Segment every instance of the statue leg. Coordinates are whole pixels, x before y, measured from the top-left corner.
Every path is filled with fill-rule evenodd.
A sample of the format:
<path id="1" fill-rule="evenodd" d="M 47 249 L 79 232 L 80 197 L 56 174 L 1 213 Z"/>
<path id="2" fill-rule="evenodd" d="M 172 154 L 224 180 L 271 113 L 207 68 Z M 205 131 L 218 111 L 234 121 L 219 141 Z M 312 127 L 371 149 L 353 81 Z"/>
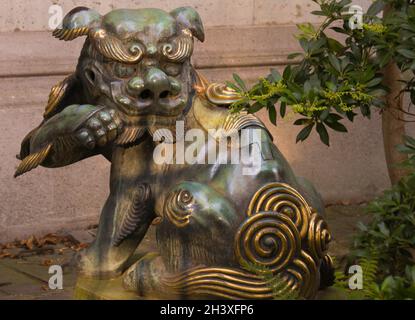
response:
<path id="1" fill-rule="evenodd" d="M 119 199 L 113 193 L 108 198 L 102 212 L 96 239 L 92 245 L 87 250 L 81 261 L 81 274 L 101 278 L 109 278 L 119 276 L 128 266 L 128 260 L 134 252 L 145 235 L 154 217 L 154 213 L 151 205 L 149 185 L 139 185 L 131 192 L 132 196 Z"/>

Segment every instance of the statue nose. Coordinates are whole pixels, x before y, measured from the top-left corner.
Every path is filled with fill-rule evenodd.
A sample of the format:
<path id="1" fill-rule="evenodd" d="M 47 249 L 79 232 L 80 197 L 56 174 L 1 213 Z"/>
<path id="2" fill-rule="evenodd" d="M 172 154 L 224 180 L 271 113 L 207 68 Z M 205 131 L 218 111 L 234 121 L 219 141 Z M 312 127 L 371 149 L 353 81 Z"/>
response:
<path id="1" fill-rule="evenodd" d="M 171 91 L 171 85 L 170 81 L 168 77 L 164 72 L 159 69 L 155 68 L 150 68 L 147 72 L 144 81 L 144 89 L 139 95 L 141 99 L 147 100 L 152 99 L 156 100 L 166 98 L 170 95 Z"/>

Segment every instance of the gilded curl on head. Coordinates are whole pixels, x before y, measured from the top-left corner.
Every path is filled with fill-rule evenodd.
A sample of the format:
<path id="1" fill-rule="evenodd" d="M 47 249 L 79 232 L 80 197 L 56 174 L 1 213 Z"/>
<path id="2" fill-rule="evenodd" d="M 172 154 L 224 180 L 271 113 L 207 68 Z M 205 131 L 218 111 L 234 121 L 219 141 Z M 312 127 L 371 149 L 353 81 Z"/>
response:
<path id="1" fill-rule="evenodd" d="M 91 39 L 96 49 L 105 57 L 123 63 L 137 63 L 143 57 L 144 53 L 141 47 L 137 44 L 132 43 L 128 49 L 126 49 L 126 44 L 117 38 L 109 34 L 102 28 L 95 28 L 84 27 L 80 28 L 66 29 L 62 28 L 54 30 L 53 36 L 61 40 L 70 41 L 82 36 L 87 36 Z M 192 33 L 189 29 L 183 29 L 178 37 L 174 39 L 173 44 L 164 44 L 162 48 L 162 53 L 167 60 L 179 63 L 184 61 L 192 55 L 194 47 L 194 41 Z"/>
<path id="2" fill-rule="evenodd" d="M 136 43 L 130 45 L 129 49 L 126 49 L 126 45 L 122 41 L 115 37 L 107 33 L 104 29 L 98 28 L 90 31 L 90 37 L 93 41 L 95 48 L 105 57 L 109 59 L 124 63 L 136 63 L 142 59 L 143 55 L 143 51 L 140 46 Z"/>
<path id="3" fill-rule="evenodd" d="M 170 44 L 165 44 L 162 48 L 162 52 L 165 57 L 170 61 L 175 62 L 182 62 L 188 58 L 192 55 L 194 46 L 194 42 L 192 34 L 189 29 L 183 29 L 181 35 L 174 40 L 174 45 Z"/>
<path id="4" fill-rule="evenodd" d="M 143 50 L 137 43 L 125 44 L 116 37 L 110 34 L 102 28 L 97 28 L 81 27 L 83 28 L 64 29 L 66 28 L 57 29 L 53 32 L 53 36 L 61 40 L 70 41 L 82 36 L 87 36 L 91 39 L 94 46 L 104 57 L 123 63 L 136 63 L 141 60 L 144 54 Z M 130 47 L 127 49 L 127 44 Z"/>

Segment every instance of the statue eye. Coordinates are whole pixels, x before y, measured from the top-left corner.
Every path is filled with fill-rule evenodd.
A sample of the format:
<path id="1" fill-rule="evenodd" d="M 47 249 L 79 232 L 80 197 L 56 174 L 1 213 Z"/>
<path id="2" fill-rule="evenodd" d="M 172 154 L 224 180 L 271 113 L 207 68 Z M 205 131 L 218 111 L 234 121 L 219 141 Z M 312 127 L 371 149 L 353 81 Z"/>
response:
<path id="1" fill-rule="evenodd" d="M 114 66 L 114 74 L 118 77 L 123 78 L 127 78 L 132 76 L 136 71 L 136 66 L 131 65 L 127 65 L 119 63 L 115 63 Z"/>

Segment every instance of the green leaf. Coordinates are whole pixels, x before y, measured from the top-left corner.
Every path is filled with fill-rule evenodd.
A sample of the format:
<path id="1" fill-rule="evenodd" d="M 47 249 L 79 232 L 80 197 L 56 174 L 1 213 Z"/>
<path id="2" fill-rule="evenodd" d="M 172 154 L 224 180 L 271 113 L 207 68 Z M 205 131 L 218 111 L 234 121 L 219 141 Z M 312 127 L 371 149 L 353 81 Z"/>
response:
<path id="1" fill-rule="evenodd" d="M 371 113 L 370 108 L 366 105 L 361 105 L 360 108 L 361 112 L 364 117 L 370 118 Z"/>
<path id="2" fill-rule="evenodd" d="M 367 92 L 369 94 L 375 97 L 384 97 L 388 92 L 386 90 L 379 88 L 380 89 L 371 90 Z"/>
<path id="3" fill-rule="evenodd" d="M 368 228 L 363 222 L 359 221 L 357 224 L 358 229 L 361 231 L 365 232 L 369 229 Z"/>
<path id="4" fill-rule="evenodd" d="M 294 123 L 294 125 L 302 125 L 306 124 L 310 122 L 310 119 L 306 118 L 299 118 L 301 119 L 297 119 Z"/>
<path id="5" fill-rule="evenodd" d="M 384 78 L 375 78 L 373 79 L 367 83 L 366 84 L 367 87 L 373 87 L 381 83 L 383 79 Z"/>
<path id="6" fill-rule="evenodd" d="M 343 119 L 341 116 L 335 113 L 330 113 L 329 118 L 331 122 L 337 122 Z"/>
<path id="7" fill-rule="evenodd" d="M 329 136 L 327 130 L 323 124 L 321 123 L 317 123 L 316 130 L 318 133 L 322 142 L 328 146 L 329 146 Z"/>
<path id="8" fill-rule="evenodd" d="M 348 31 L 343 28 L 339 27 L 331 27 L 330 29 L 338 33 L 345 34 L 349 35 L 347 34 L 349 34 Z"/>
<path id="9" fill-rule="evenodd" d="M 337 53 L 343 50 L 344 48 L 344 46 L 338 41 L 332 38 L 330 38 L 326 41 L 328 42 L 328 46 L 330 50 L 335 52 Z"/>
<path id="10" fill-rule="evenodd" d="M 284 118 L 286 113 L 286 104 L 285 102 L 281 102 L 280 105 L 280 114 L 282 118 Z"/>
<path id="11" fill-rule="evenodd" d="M 282 78 L 281 74 L 275 69 L 273 67 L 271 70 L 271 75 L 275 83 L 276 82 L 277 82 L 281 80 Z"/>
<path id="12" fill-rule="evenodd" d="M 244 82 L 240 77 L 238 74 L 234 73 L 233 76 L 234 79 L 239 86 L 243 91 L 247 91 L 247 88 Z"/>
<path id="13" fill-rule="evenodd" d="M 312 11 L 311 14 L 319 16 L 326 16 L 326 14 L 322 11 Z"/>
<path id="14" fill-rule="evenodd" d="M 290 54 L 286 57 L 290 60 L 291 60 L 303 55 L 303 53 L 292 53 Z"/>
<path id="15" fill-rule="evenodd" d="M 304 84 L 304 91 L 306 94 L 310 92 L 312 88 L 310 81 L 306 81 Z"/>
<path id="16" fill-rule="evenodd" d="M 325 110 L 320 114 L 319 118 L 322 122 L 323 121 L 329 116 L 330 111 L 331 110 L 327 109 Z"/>
<path id="17" fill-rule="evenodd" d="M 283 79 L 288 80 L 290 79 L 292 73 L 291 66 L 292 65 L 288 65 L 284 70 L 283 75 Z"/>
<path id="18" fill-rule="evenodd" d="M 403 56 L 410 59 L 415 59 L 415 52 L 411 50 L 402 48 L 401 49 L 397 49 L 397 52 L 401 54 Z"/>
<path id="19" fill-rule="evenodd" d="M 309 42 L 305 39 L 300 39 L 299 42 L 302 48 L 305 52 L 308 52 L 309 50 Z"/>
<path id="20" fill-rule="evenodd" d="M 299 133 L 296 138 L 296 143 L 300 142 L 298 141 L 303 141 L 307 139 L 309 136 L 314 126 L 314 123 L 311 123 L 302 129 Z"/>
<path id="21" fill-rule="evenodd" d="M 393 56 L 389 51 L 388 53 L 387 53 L 383 55 L 380 54 L 380 58 L 379 65 L 382 69 L 385 66 L 392 60 Z"/>
<path id="22" fill-rule="evenodd" d="M 341 69 L 340 62 L 337 57 L 336 58 L 333 54 L 329 54 L 328 56 L 330 64 L 331 64 L 336 71 L 341 72 Z"/>
<path id="23" fill-rule="evenodd" d="M 414 149 L 404 145 L 397 145 L 396 147 L 397 151 L 399 151 L 401 153 L 407 154 L 411 154 L 415 153 L 415 150 Z"/>
<path id="24" fill-rule="evenodd" d="M 375 16 L 381 12 L 384 9 L 385 5 L 384 0 L 377 0 L 373 2 L 368 9 L 366 14 L 370 16 Z"/>
<path id="25" fill-rule="evenodd" d="M 249 107 L 248 112 L 252 114 L 252 113 L 256 113 L 257 112 L 264 107 L 261 104 L 257 102 L 255 103 L 251 106 Z"/>
<path id="26" fill-rule="evenodd" d="M 378 224 L 379 229 L 383 235 L 384 234 L 385 236 L 389 236 L 390 233 L 384 222 L 382 222 Z"/>
<path id="27" fill-rule="evenodd" d="M 268 108 L 269 118 L 272 124 L 277 125 L 277 115 L 276 110 L 274 105 Z"/>
<path id="28" fill-rule="evenodd" d="M 358 114 L 352 111 L 348 111 L 347 113 L 346 111 L 346 117 L 347 117 L 349 121 L 353 122 L 354 121 L 354 117 Z"/>
<path id="29" fill-rule="evenodd" d="M 226 81 L 225 83 L 227 87 L 228 87 L 236 91 L 237 92 L 241 92 L 241 89 L 238 87 L 233 83 L 229 81 Z"/>
<path id="30" fill-rule="evenodd" d="M 411 147 L 415 147 L 415 139 L 407 135 L 404 135 L 404 139 Z"/>
<path id="31" fill-rule="evenodd" d="M 330 122 L 326 121 L 325 124 L 332 129 L 339 132 L 344 132 L 344 133 L 348 132 L 346 127 L 342 124 L 338 122 Z"/>

